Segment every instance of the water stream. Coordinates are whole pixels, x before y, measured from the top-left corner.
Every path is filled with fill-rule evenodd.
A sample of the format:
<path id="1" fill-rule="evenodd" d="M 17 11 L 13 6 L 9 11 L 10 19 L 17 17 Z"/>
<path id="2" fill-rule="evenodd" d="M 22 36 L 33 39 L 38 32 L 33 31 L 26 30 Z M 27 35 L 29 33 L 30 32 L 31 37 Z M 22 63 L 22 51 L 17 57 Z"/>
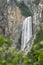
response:
<path id="1" fill-rule="evenodd" d="M 21 50 L 24 50 L 25 47 L 28 42 L 32 36 L 32 17 L 30 16 L 26 18 L 25 19 L 23 22 L 22 32 L 21 45 Z"/>

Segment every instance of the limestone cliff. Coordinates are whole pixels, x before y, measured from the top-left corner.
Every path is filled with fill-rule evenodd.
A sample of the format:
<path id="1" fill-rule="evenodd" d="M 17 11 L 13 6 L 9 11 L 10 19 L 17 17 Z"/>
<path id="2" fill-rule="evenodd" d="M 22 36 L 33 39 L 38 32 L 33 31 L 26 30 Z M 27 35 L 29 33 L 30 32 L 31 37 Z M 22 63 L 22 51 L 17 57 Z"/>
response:
<path id="1" fill-rule="evenodd" d="M 16 47 L 19 42 L 19 40 L 21 33 L 22 27 L 22 23 L 25 18 L 21 13 L 21 12 L 18 6 L 17 5 L 12 3 L 12 6 L 11 3 L 10 1 L 8 8 L 8 27 L 9 31 L 5 33 L 9 35 L 6 36 L 9 36 L 13 41 L 12 40 L 13 44 L 13 47 Z M 13 2 L 13 1 L 12 0 L 12 2 Z"/>
<path id="2" fill-rule="evenodd" d="M 42 18 L 43 14 L 43 11 L 42 13 L 43 7 L 43 1 L 41 0 L 40 1 L 40 3 L 38 0 L 38 3 L 33 2 L 37 0 L 24 0 L 20 1 L 22 0 L 19 1 L 17 0 L 18 2 L 17 3 L 15 2 L 16 0 L 9 0 L 9 2 L 6 1 L 8 0 L 3 1 L 5 0 L 0 0 L 0 35 L 2 32 L 2 35 L 4 30 L 4 36 L 9 37 L 13 40 L 13 46 L 17 47 L 17 44 L 18 46 L 19 47 L 20 47 L 20 44 L 19 45 L 18 44 L 19 43 L 20 43 L 20 39 L 21 35 L 22 27 L 22 23 L 25 18 L 26 17 L 30 16 L 32 13 L 33 22 L 32 20 L 33 24 L 33 28 L 34 34 L 37 30 L 38 28 L 39 30 L 40 22 L 42 21 L 43 17 Z"/>

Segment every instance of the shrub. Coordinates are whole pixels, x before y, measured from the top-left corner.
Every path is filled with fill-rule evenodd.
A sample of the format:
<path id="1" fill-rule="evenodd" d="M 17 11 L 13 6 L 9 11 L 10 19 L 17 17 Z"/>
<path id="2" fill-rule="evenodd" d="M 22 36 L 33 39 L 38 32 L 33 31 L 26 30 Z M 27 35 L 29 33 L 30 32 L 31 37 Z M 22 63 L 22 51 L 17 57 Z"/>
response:
<path id="1" fill-rule="evenodd" d="M 30 65 L 34 64 L 32 65 L 43 65 L 43 30 L 41 30 L 37 33 L 35 41 L 33 45 L 30 53 L 28 57 L 30 57 L 31 61 L 32 59 L 32 64 Z"/>
<path id="2" fill-rule="evenodd" d="M 29 65 L 29 61 L 30 62 L 27 56 L 22 53 L 19 51 L 18 51 L 11 47 L 11 45 L 12 41 L 9 39 L 5 39 L 4 37 L 0 37 L 0 46 L 1 44 L 0 49 L 0 65 L 20 65 L 18 64 L 25 65 Z"/>
<path id="3" fill-rule="evenodd" d="M 21 11 L 22 15 L 26 17 L 31 16 L 32 16 L 32 13 L 31 13 L 29 8 L 23 3 L 25 2 L 18 3 L 15 1 L 17 6 L 18 6 Z"/>

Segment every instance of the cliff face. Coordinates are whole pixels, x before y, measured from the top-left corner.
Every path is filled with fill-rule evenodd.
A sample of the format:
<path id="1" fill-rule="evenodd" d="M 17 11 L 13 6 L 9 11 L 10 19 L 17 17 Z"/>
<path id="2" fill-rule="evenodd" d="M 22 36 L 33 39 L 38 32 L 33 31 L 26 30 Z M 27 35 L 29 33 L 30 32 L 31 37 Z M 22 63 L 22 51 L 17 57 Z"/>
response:
<path id="1" fill-rule="evenodd" d="M 22 30 L 22 25 L 21 25 L 23 21 L 25 19 L 25 16 L 22 15 L 21 10 L 19 9 L 19 6 L 17 6 L 15 5 L 14 8 L 10 11 L 10 13 L 8 17 L 9 18 L 9 31 L 11 31 L 12 33 L 10 37 L 13 39 L 13 46 L 15 46 L 15 48 L 19 42 L 18 41 L 20 37 L 21 31 Z M 25 0 L 24 0 L 25 5 L 30 9 L 31 12 L 32 12 L 33 16 L 32 17 L 33 17 L 33 33 L 35 33 L 37 30 L 39 30 L 40 27 L 41 18 L 42 18 L 41 12 L 42 14 L 43 4 L 42 4 L 42 1 L 40 1 L 40 3 L 37 5 L 36 4 L 33 4 L 33 2 L 34 0 L 30 1 L 27 0 L 28 1 L 28 4 L 25 2 Z M 14 43 L 16 44 L 14 45 Z M 14 32 L 14 31 L 16 31 Z M 16 45 L 16 46 L 15 45 Z"/>
<path id="2" fill-rule="evenodd" d="M 35 31 L 40 28 L 38 28 L 39 25 L 40 25 L 40 21 L 43 19 L 42 17 L 43 16 L 42 14 L 43 14 L 42 11 L 43 10 L 43 1 L 41 0 L 38 5 L 37 5 L 34 3 L 35 0 L 22 0 L 22 1 L 21 0 L 16 3 L 20 3 L 21 4 L 22 1 L 24 1 L 24 4 L 26 5 L 26 8 L 23 8 L 23 5 L 19 5 L 18 6 L 16 5 L 14 0 L 9 0 L 9 2 L 7 2 L 7 0 L 3 1 L 3 0 L 0 0 L 0 35 L 1 33 L 3 34 L 3 31 L 4 31 L 4 34 L 6 34 L 7 37 L 10 37 L 13 40 L 13 46 L 15 46 L 16 47 L 18 45 L 18 47 L 20 47 L 20 44 L 18 45 L 18 43 L 20 43 L 21 31 L 22 31 L 22 23 L 25 18 L 25 16 L 22 15 L 20 6 L 22 6 L 22 12 L 27 15 L 27 13 L 28 11 L 27 11 L 27 6 L 29 8 L 30 12 L 34 15 L 31 16 L 33 17 L 33 30 L 35 30 Z M 26 10 L 25 13 L 24 10 Z M 2 6 L 2 5 L 4 5 Z M 36 28 L 36 27 L 38 27 Z M 20 1 L 21 1 L 21 2 Z M 27 12 L 26 12 L 27 11 Z M 35 32 L 34 33 L 35 33 Z"/>
<path id="3" fill-rule="evenodd" d="M 12 2 L 14 1 L 10 2 L 8 7 L 8 29 L 9 29 L 8 34 L 7 36 L 9 36 L 13 41 L 12 41 L 13 42 L 13 46 L 16 47 L 19 42 L 19 38 L 20 38 L 21 32 L 22 31 L 22 23 L 25 18 L 21 13 L 21 12 L 18 6 L 16 6 L 16 4 L 13 4 Z M 7 34 L 7 32 L 6 33 Z M 12 4 L 11 4 L 12 3 Z"/>
<path id="4" fill-rule="evenodd" d="M 7 25 L 7 3 L 6 5 L 7 1 L 6 0 L 4 1 L 5 0 L 0 0 L 0 34 L 4 34 L 5 36 L 5 28 Z"/>
<path id="5" fill-rule="evenodd" d="M 28 7 L 33 15 L 32 17 L 33 19 L 33 30 L 34 34 L 37 30 L 39 30 L 42 22 L 41 22 L 43 18 L 42 19 L 43 15 L 42 17 L 43 13 L 42 14 L 43 6 L 43 0 L 25 0 L 27 1 L 24 0 L 25 5 Z"/>
<path id="6" fill-rule="evenodd" d="M 9 7 L 10 14 L 8 11 L 8 19 L 9 23 L 8 21 L 9 27 L 9 32 L 13 30 L 10 29 L 14 26 L 15 29 L 20 23 L 22 23 L 24 17 L 22 15 L 18 7 L 16 5 L 12 10 L 11 8 L 11 12 Z"/>

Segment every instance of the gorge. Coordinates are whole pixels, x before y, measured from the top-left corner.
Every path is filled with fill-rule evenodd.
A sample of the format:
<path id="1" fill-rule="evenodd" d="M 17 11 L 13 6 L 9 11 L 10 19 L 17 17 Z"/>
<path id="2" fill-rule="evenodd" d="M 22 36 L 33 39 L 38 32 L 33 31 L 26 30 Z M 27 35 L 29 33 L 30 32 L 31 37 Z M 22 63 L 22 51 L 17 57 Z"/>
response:
<path id="1" fill-rule="evenodd" d="M 19 47 L 23 49 L 22 47 L 25 47 L 26 44 L 30 37 L 35 33 L 36 33 L 36 31 L 40 29 L 40 22 L 42 20 L 41 18 L 42 18 L 42 9 L 43 9 L 43 4 L 42 4 L 42 0 L 39 2 L 39 4 L 36 6 L 36 4 L 33 3 L 32 1 L 29 1 L 28 0 L 25 2 L 25 0 L 24 1 L 23 0 L 21 2 L 19 1 L 19 2 L 16 2 L 16 0 L 6 0 L 5 3 L 2 4 L 5 5 L 6 7 L 3 6 L 2 7 L 0 6 L 1 7 L 2 13 L 4 14 L 0 16 L 0 20 L 1 20 L 1 25 L 0 25 L 2 27 L 2 29 L 0 28 L 1 33 L 4 35 L 5 37 L 10 38 L 12 40 L 13 44 L 12 44 L 12 47 L 16 48 Z M 22 42 L 21 41 L 20 42 L 18 41 L 20 37 L 20 34 L 22 39 L 21 38 Z M 32 21 L 28 19 L 30 16 L 32 17 Z M 3 30 L 3 28 L 4 28 L 4 32 L 6 32 L 3 34 L 3 31 L 1 31 L 1 30 Z M 32 23 L 29 22 L 28 21 L 31 21 Z M 24 31 L 22 31 L 24 27 Z M 27 25 L 27 28 L 26 28 L 26 25 Z M 22 40 L 25 39 L 25 41 Z M 26 32 L 26 30 L 28 31 Z M 29 33 L 26 33 L 29 32 Z M 3 2 L 3 0 L 2 1 Z M 27 2 L 29 2 L 27 3 Z M 1 11 L 0 12 L 1 13 Z M 3 17 L 5 17 L 3 18 Z M 28 25 L 30 25 L 28 26 Z M 32 28 L 30 29 L 30 28 Z M 22 32 L 22 34 L 21 33 Z M 25 37 L 23 38 L 23 37 Z M 2 9 L 3 9 L 3 10 Z M 31 11 L 30 11 L 31 10 Z M 1 19 L 2 19 L 2 20 Z M 27 19 L 28 19 L 28 20 Z M 4 27 L 3 27 L 4 26 Z M 24 32 L 25 31 L 25 32 Z M 31 35 L 31 36 L 30 35 Z M 27 37 L 26 36 L 27 36 Z M 28 39 L 27 39 L 28 38 Z"/>

